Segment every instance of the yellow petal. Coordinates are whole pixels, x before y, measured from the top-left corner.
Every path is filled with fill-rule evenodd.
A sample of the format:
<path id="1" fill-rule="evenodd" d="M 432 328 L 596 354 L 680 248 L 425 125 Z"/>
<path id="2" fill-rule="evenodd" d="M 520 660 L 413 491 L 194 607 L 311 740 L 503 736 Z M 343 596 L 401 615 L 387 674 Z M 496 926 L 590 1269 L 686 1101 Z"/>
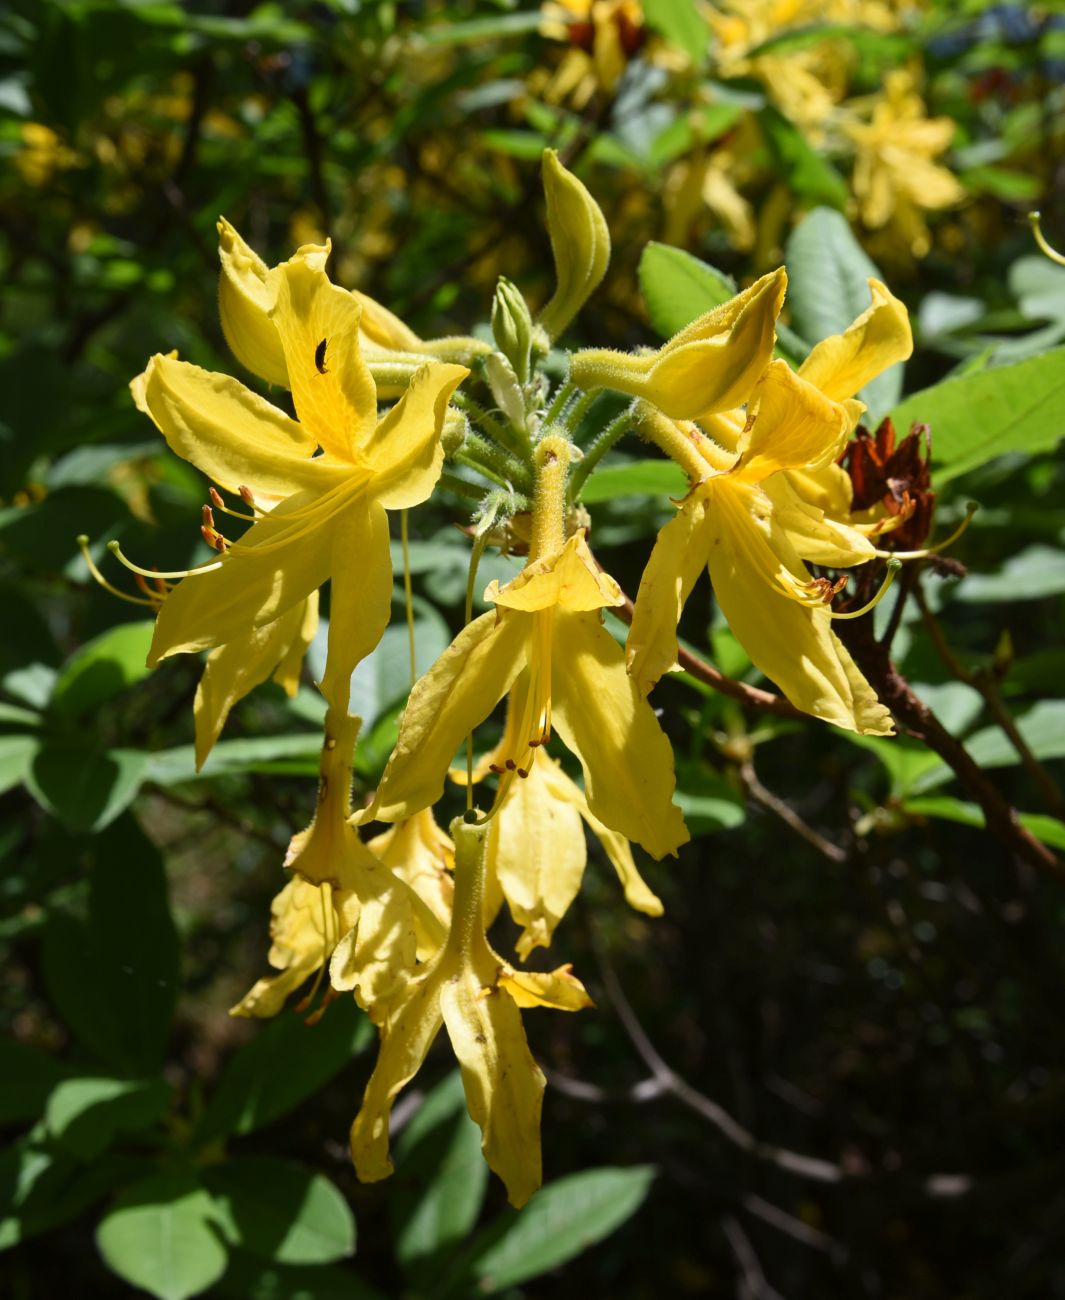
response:
<path id="1" fill-rule="evenodd" d="M 324 271 L 301 253 L 269 273 L 269 285 L 276 295 L 271 315 L 283 345 L 294 406 L 300 421 L 326 452 L 349 462 L 358 459 L 358 448 L 376 425 L 376 388 L 359 350 L 359 306 L 349 293 L 331 284 Z"/>
<path id="2" fill-rule="evenodd" d="M 297 636 L 305 614 L 305 605 L 298 604 L 272 624 L 256 629 L 214 650 L 209 657 L 197 689 L 194 704 L 196 743 L 196 769 L 200 769 L 221 732 L 232 706 L 270 676 Z"/>
<path id="3" fill-rule="evenodd" d="M 510 1203 L 518 1209 L 528 1201 L 541 1183 L 540 1118 L 545 1080 L 528 1047 L 518 1008 L 511 996 L 494 986 L 494 972 L 479 972 L 466 963 L 440 988 L 440 1009 L 461 1070 L 469 1114 L 482 1130 L 482 1150 L 489 1166 L 504 1182 Z"/>
<path id="4" fill-rule="evenodd" d="M 389 1153 L 389 1120 L 393 1100 L 418 1071 L 442 1024 L 439 993 L 439 980 L 434 967 L 408 984 L 391 1005 L 382 1028 L 382 1039 L 376 1065 L 365 1091 L 362 1105 L 351 1127 L 351 1151 L 357 1174 L 361 1181 L 374 1182 L 389 1176 L 393 1169 Z"/>
<path id="5" fill-rule="evenodd" d="M 361 309 L 360 330 L 365 340 L 371 345 L 388 350 L 418 351 L 423 341 L 401 319 L 370 296 L 352 289 L 351 294 Z"/>
<path id="6" fill-rule="evenodd" d="M 561 551 L 528 564 L 516 577 L 501 587 L 496 579 L 490 583 L 484 594 L 485 601 L 507 608 L 533 612 L 558 605 L 574 611 L 585 611 L 623 604 L 624 598 L 616 581 L 598 567 L 585 541 L 585 530 L 581 529 L 568 540 Z"/>
<path id="7" fill-rule="evenodd" d="M 288 882 L 272 901 L 271 909 L 269 962 L 282 974 L 260 979 L 238 1004 L 231 1009 L 230 1014 L 262 1018 L 276 1015 L 290 994 L 300 987 L 323 963 L 327 954 L 323 904 L 331 906 L 318 888 L 298 878 Z"/>
<path id="8" fill-rule="evenodd" d="M 561 334 L 603 278 L 609 262 L 610 252 L 609 231 L 601 210 L 584 185 L 561 164 L 555 151 L 547 148 L 543 155 L 543 180 L 547 209 L 547 222 L 556 272 L 557 290 L 540 314 L 539 322 L 552 340 Z"/>
<path id="9" fill-rule="evenodd" d="M 298 690 L 303 660 L 316 635 L 319 621 L 319 603 L 318 592 L 314 591 L 303 605 L 303 616 L 289 647 L 273 675 L 273 680 L 291 697 L 295 696 Z"/>
<path id="10" fill-rule="evenodd" d="M 818 389 L 793 372 L 784 360 L 772 361 L 752 395 L 748 419 L 749 429 L 741 443 L 742 455 L 733 473 L 754 484 L 783 469 L 811 467 L 817 469 L 832 463 L 842 452 L 848 433 L 848 414 L 841 405 L 825 397 Z"/>
<path id="11" fill-rule="evenodd" d="M 559 799 L 550 779 L 551 769 L 558 766 L 544 752 L 536 752 L 527 778 L 513 781 L 492 823 L 488 843 L 488 871 L 494 871 L 516 924 L 524 928 L 515 945 L 523 962 L 535 946 L 549 946 L 555 929 L 577 894 L 585 868 L 587 852 L 580 812 L 573 804 Z"/>
<path id="12" fill-rule="evenodd" d="M 782 306 L 787 276 L 782 268 L 766 276 L 728 302 L 697 319 L 651 355 L 632 355 L 602 350 L 579 352 L 572 357 L 570 377 L 581 388 L 606 387 L 646 399 L 672 419 L 691 419 L 743 405 L 771 358 L 775 339 L 775 323 Z"/>
<path id="13" fill-rule="evenodd" d="M 524 662 L 528 625 L 523 615 L 498 615 L 491 611 L 468 625 L 413 688 L 401 719 L 396 745 L 383 776 L 375 804 L 366 813 L 386 822 L 399 820 L 436 803 L 443 790 L 447 771 L 461 742 L 489 713 L 510 686 Z"/>
<path id="14" fill-rule="evenodd" d="M 149 415 L 176 454 L 189 461 L 220 486 L 233 493 L 243 484 L 264 495 L 283 497 L 309 487 L 325 492 L 340 472 L 312 458 L 316 442 L 301 425 L 233 379 L 157 353 L 142 376 L 130 386 L 139 407 Z"/>
<path id="15" fill-rule="evenodd" d="M 379 502 L 363 497 L 342 513 L 332 531 L 330 610 L 327 660 L 320 688 L 332 707 L 342 713 L 347 711 L 351 676 L 356 666 L 379 644 L 390 619 L 393 582 L 387 515 Z"/>
<path id="16" fill-rule="evenodd" d="M 875 549 L 866 536 L 844 523 L 827 516 L 822 508 L 805 500 L 796 487 L 802 487 L 803 480 L 784 474 L 775 476 L 761 486 L 772 503 L 775 522 L 783 529 L 796 552 L 804 561 L 830 567 L 849 567 L 866 562 L 875 557 Z"/>
<path id="17" fill-rule="evenodd" d="M 416 910 L 414 915 L 419 960 L 426 961 L 437 952 L 450 924 L 454 887 L 451 871 L 454 863 L 454 849 L 450 839 L 434 820 L 431 810 L 427 809 L 396 824 L 368 842 L 367 848 L 399 878 L 404 881 L 426 905 L 436 921 L 436 926 L 427 926 L 421 913 Z"/>
<path id="18" fill-rule="evenodd" d="M 880 281 L 870 278 L 868 282 L 872 298 L 871 306 L 849 326 L 843 334 L 830 337 L 816 344 L 800 367 L 799 375 L 835 401 L 853 397 L 870 381 L 890 366 L 909 357 L 913 349 L 912 333 L 906 307 Z"/>
<path id="19" fill-rule="evenodd" d="M 565 744 L 581 760 L 589 809 L 605 824 L 640 844 L 657 859 L 672 852 L 689 838 L 680 810 L 671 803 L 675 785 L 672 750 L 649 704 L 641 698 L 626 671 L 623 652 L 594 614 L 578 614 L 560 611 L 555 615 L 553 638 L 553 720 Z"/>
<path id="20" fill-rule="evenodd" d="M 498 982 L 511 996 L 520 1008 L 541 1006 L 563 1011 L 578 1011 L 595 1005 L 580 980 L 572 975 L 572 965 L 566 964 L 550 972 L 519 971 L 505 965 L 498 977 Z"/>
<path id="21" fill-rule="evenodd" d="M 466 367 L 440 363 L 428 363 L 415 373 L 406 392 L 364 440 L 360 452 L 375 476 L 373 492 L 387 509 L 415 507 L 427 498 L 438 480 L 443 460 L 440 437 L 451 394 L 469 373 Z"/>
<path id="22" fill-rule="evenodd" d="M 686 601 L 706 563 L 705 546 L 700 535 L 703 519 L 702 497 L 696 494 L 682 505 L 676 516 L 659 531 L 641 579 L 626 647 L 628 670 L 641 696 L 645 697 L 664 674 L 677 668 L 677 626 Z"/>
<path id="23" fill-rule="evenodd" d="M 829 610 L 806 606 L 786 596 L 777 585 L 777 573 L 784 567 L 801 580 L 809 575 L 780 532 L 773 531 L 771 503 L 759 489 L 726 477 L 710 482 L 706 516 L 708 565 L 715 595 L 731 628 L 755 664 L 798 708 L 835 725 L 864 734 L 892 734 L 891 717 L 832 630 Z"/>
<path id="24" fill-rule="evenodd" d="M 217 222 L 221 268 L 219 283 L 219 307 L 222 329 L 229 347 L 243 366 L 269 383 L 288 388 L 288 383 L 284 352 L 276 328 L 269 316 L 274 294 L 267 284 L 268 267 L 224 217 Z"/>
<path id="25" fill-rule="evenodd" d="M 338 517 L 334 505 L 318 503 L 317 494 L 300 493 L 281 503 L 270 515 L 254 524 L 237 544 L 226 552 L 218 569 L 185 577 L 166 599 L 158 616 L 148 662 L 151 667 L 169 655 L 195 651 L 226 643 L 246 635 L 253 628 L 271 623 L 318 588 L 328 578 L 332 555 L 332 540 Z M 291 523 L 288 516 L 297 511 L 308 512 Z M 354 509 L 362 508 L 356 499 Z"/>

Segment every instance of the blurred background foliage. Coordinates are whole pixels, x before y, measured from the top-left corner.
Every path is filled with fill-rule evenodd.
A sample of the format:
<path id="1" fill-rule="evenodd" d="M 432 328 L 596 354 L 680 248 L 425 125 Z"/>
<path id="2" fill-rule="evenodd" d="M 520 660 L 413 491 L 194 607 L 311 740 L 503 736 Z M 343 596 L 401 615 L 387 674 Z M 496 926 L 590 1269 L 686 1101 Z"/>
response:
<path id="1" fill-rule="evenodd" d="M 1034 252 L 1024 214 L 1040 206 L 1049 239 L 1065 244 L 1065 18 L 1057 4 L 895 3 L 891 0 L 680 0 L 177 3 L 153 0 L 10 0 L 0 17 L 0 588 L 0 753 L 2 900 L 0 1276 L 13 1297 L 151 1295 L 285 1298 L 474 1295 L 1011 1297 L 1065 1295 L 1064 881 L 1016 860 L 938 758 L 908 740 L 855 743 L 828 728 L 755 716 L 686 678 L 662 684 L 693 841 L 675 862 L 645 867 L 667 910 L 657 922 L 626 913 L 599 860 L 558 947 L 597 996 L 598 1012 L 528 1025 L 547 1076 L 544 1190 L 519 1218 L 488 1183 L 445 1051 L 401 1108 L 396 1177 L 360 1188 L 350 1167 L 345 1133 L 370 1067 L 372 1030 L 351 1004 L 336 1003 L 313 1029 L 292 1013 L 257 1027 L 224 1014 L 263 968 L 267 913 L 287 841 L 313 811 L 321 707 L 309 679 L 293 701 L 269 685 L 241 705 L 202 775 L 192 767 L 193 662 L 142 668 L 151 625 L 89 581 L 76 534 L 178 567 L 203 557 L 197 524 L 206 484 L 163 449 L 126 390 L 155 350 L 234 372 L 217 320 L 215 220 L 224 213 L 271 264 L 302 242 L 333 238 L 332 278 L 374 295 L 427 337 L 484 322 L 499 273 L 542 302 L 552 289 L 538 178 L 541 149 L 557 147 L 603 205 L 616 245 L 610 274 L 580 323 L 588 339 L 628 348 L 676 328 L 677 297 L 699 272 L 649 241 L 685 249 L 740 283 L 803 252 L 794 228 L 814 208 L 806 244 L 853 260 L 862 246 L 910 306 L 918 341 L 905 389 L 1040 358 L 1065 339 L 1065 272 Z M 970 576 L 931 579 L 926 617 L 909 605 L 894 648 L 907 676 L 1047 844 L 1062 849 L 1064 515 L 1052 431 L 960 460 L 940 476 L 942 529 L 976 496 L 984 507 L 956 553 Z M 468 552 L 458 510 L 434 500 L 414 518 L 418 661 L 429 664 L 460 624 Z M 588 486 L 597 546 L 630 592 L 669 505 L 621 461 Z M 381 772 L 408 684 L 404 628 L 396 626 L 357 676 L 360 796 Z M 704 594 L 687 613 L 683 634 L 735 678 L 752 670 Z M 1012 717 L 1049 784 L 1024 768 L 1000 724 Z M 953 664 L 928 635 L 937 614 L 949 631 Z M 1024 373 L 1002 389 L 1025 419 Z"/>

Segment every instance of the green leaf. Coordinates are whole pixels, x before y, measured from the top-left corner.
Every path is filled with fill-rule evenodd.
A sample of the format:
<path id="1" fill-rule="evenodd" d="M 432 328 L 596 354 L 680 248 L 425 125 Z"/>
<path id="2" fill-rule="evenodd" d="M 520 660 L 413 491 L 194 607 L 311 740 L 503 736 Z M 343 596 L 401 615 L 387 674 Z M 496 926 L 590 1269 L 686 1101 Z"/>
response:
<path id="1" fill-rule="evenodd" d="M 229 1057 L 217 1087 L 196 1129 L 196 1139 L 201 1142 L 225 1136 L 247 1134 L 281 1117 L 314 1092 L 318 1091 L 373 1039 L 373 1024 L 349 997 L 336 1000 L 316 1026 L 307 1026 L 299 1016 L 285 1012 L 257 1029 L 256 1038 Z"/>
<path id="2" fill-rule="evenodd" d="M 162 1079 L 123 1080 L 111 1077 L 80 1077 L 61 1081 L 48 1099 L 43 1116 L 48 1131 L 60 1146 L 82 1160 L 93 1160 L 109 1146 L 118 1133 L 144 1130 L 158 1123 L 167 1114 L 172 1090 Z"/>
<path id="3" fill-rule="evenodd" d="M 983 603 L 1006 602 L 1045 598 L 1065 593 L 1065 551 L 1036 543 L 1007 558 L 997 572 L 987 574 L 968 572 L 963 580 L 952 589 L 955 599 L 968 603 Z"/>
<path id="4" fill-rule="evenodd" d="M 248 1253 L 235 1248 L 231 1252 L 229 1269 L 212 1293 L 240 1300 L 387 1300 L 382 1294 L 349 1269 L 335 1265 L 304 1266 L 268 1265 Z"/>
<path id="5" fill-rule="evenodd" d="M 1065 434 L 1062 409 L 1065 398 L 1065 346 L 1013 364 L 975 371 L 953 378 L 908 397 L 890 412 L 897 431 L 906 432 L 914 422 L 928 423 L 932 430 L 933 474 L 937 487 L 1006 453 L 1038 453 L 1052 450 Z"/>
<path id="6" fill-rule="evenodd" d="M 702 315 L 728 301 L 738 292 L 735 281 L 729 276 L 681 249 L 652 241 L 647 244 L 641 257 L 639 268 L 640 285 L 653 327 L 663 337 L 670 337 Z M 792 331 L 778 321 L 778 353 L 795 365 L 809 352 L 809 346 Z"/>
<path id="7" fill-rule="evenodd" d="M 661 459 L 646 459 L 619 465 L 612 465 L 596 471 L 585 484 L 580 497 L 587 503 L 596 503 L 622 497 L 640 495 L 680 498 L 688 492 L 688 481 L 684 471 L 672 461 Z"/>
<path id="8" fill-rule="evenodd" d="M 857 242 L 845 217 L 834 209 L 818 207 L 800 222 L 787 241 L 786 262 L 789 278 L 788 301 L 796 329 L 810 344 L 841 333 L 870 306 L 869 278 L 882 279 L 881 273 Z M 868 421 L 875 424 L 898 400 L 902 390 L 903 363 L 897 363 L 870 382 L 858 395 L 869 407 Z M 908 430 L 909 422 L 896 425 L 902 431 Z"/>
<path id="9" fill-rule="evenodd" d="M 166 1048 L 178 985 L 179 944 L 168 907 L 166 878 L 161 857 L 133 820 L 127 816 L 90 842 L 86 850 L 90 866 L 89 920 L 83 920 L 56 909 L 50 913 L 44 935 L 44 973 L 50 995 L 76 1035 L 112 1067 L 139 1077 L 156 1072 Z"/>
<path id="10" fill-rule="evenodd" d="M 480 1131 L 468 1114 L 460 1072 L 455 1070 L 429 1093 L 403 1131 L 396 1145 L 397 1183 L 389 1202 L 395 1229 L 393 1235 L 396 1259 L 416 1280 L 429 1279 L 451 1249 L 466 1238 L 477 1220 L 486 1190 L 488 1170 L 482 1156 Z"/>
<path id="11" fill-rule="evenodd" d="M 1065 758 L 1065 700 L 1045 700 L 1037 703 L 1025 713 L 1015 718 L 1017 728 L 1035 757 L 1041 761 Z M 995 724 L 982 729 L 964 741 L 965 747 L 974 761 L 982 768 L 1015 766 L 1021 761 L 1012 743 L 1004 731 Z M 947 783 L 955 778 L 953 770 L 936 758 L 935 764 L 915 778 L 908 788 L 915 793 L 921 793 Z"/>
<path id="12" fill-rule="evenodd" d="M 906 813 L 917 816 L 938 818 L 982 830 L 986 823 L 983 811 L 978 804 L 962 801 L 948 795 L 909 798 L 901 805 Z M 1033 835 L 1049 846 L 1065 851 L 1065 823 L 1045 814 L 1018 813 L 1018 821 Z"/>
<path id="13" fill-rule="evenodd" d="M 201 772 L 196 772 L 194 745 L 179 746 L 148 755 L 143 779 L 164 786 L 190 781 L 210 779 L 224 774 L 275 771 L 278 763 L 298 764 L 297 771 L 317 775 L 322 742 L 320 733 L 310 732 L 279 736 L 268 736 L 217 742 Z"/>
<path id="14" fill-rule="evenodd" d="M 35 752 L 25 774 L 27 787 L 41 806 L 75 831 L 96 832 L 110 825 L 130 804 L 136 796 L 149 768 L 149 755 L 134 749 L 99 749 L 82 740 L 44 741 Z"/>
<path id="15" fill-rule="evenodd" d="M 774 107 L 767 105 L 759 111 L 757 115 L 773 158 L 774 170 L 797 196 L 810 202 L 827 204 L 833 209 L 845 210 L 849 196 L 847 186 L 843 178 L 831 163 L 809 145 L 797 126 Z"/>
<path id="16" fill-rule="evenodd" d="M 39 740 L 36 736 L 24 735 L 2 735 L 0 739 L 0 795 L 25 781 L 40 744 Z"/>
<path id="17" fill-rule="evenodd" d="M 70 1068 L 52 1056 L 11 1038 L 0 1039 L 0 1124 L 38 1117 L 53 1088 L 69 1074 Z"/>
<path id="18" fill-rule="evenodd" d="M 521 1212 L 506 1212 L 500 1227 L 493 1231 L 491 1241 L 477 1253 L 471 1267 L 481 1293 L 495 1293 L 556 1268 L 610 1234 L 635 1213 L 646 1198 L 656 1170 L 648 1165 L 625 1168 L 603 1168 L 590 1170 L 558 1180 L 543 1187 Z"/>
<path id="19" fill-rule="evenodd" d="M 697 66 L 704 61 L 710 41 L 710 29 L 705 19 L 696 7 L 694 0 L 644 0 L 643 5 L 644 18 L 648 26 L 685 51 Z"/>
<path id="20" fill-rule="evenodd" d="M 267 1261 L 289 1264 L 327 1264 L 352 1255 L 355 1250 L 356 1231 L 354 1218 L 345 1198 L 329 1179 L 302 1165 L 268 1156 L 250 1155 L 234 1157 L 207 1170 L 204 1180 L 216 1203 L 218 1221 L 226 1239 Z"/>
<path id="21" fill-rule="evenodd" d="M 97 1245 L 107 1265 L 124 1280 L 162 1300 L 184 1300 L 205 1290 L 225 1272 L 227 1253 L 213 1226 L 215 1208 L 210 1196 L 191 1173 L 175 1170 L 159 1174 L 131 1186 L 102 1220 L 96 1234 Z"/>
<path id="22" fill-rule="evenodd" d="M 430 45 L 445 45 L 475 42 L 540 30 L 542 21 L 541 14 L 537 11 L 505 14 L 459 22 L 443 22 L 437 25 L 421 28 L 420 41 Z"/>
<path id="23" fill-rule="evenodd" d="M 72 722 L 95 710 L 106 701 L 147 675 L 149 671 L 145 662 L 155 623 L 151 620 L 122 624 L 109 630 L 80 648 L 61 669 L 54 688 L 50 705 L 51 710 L 64 721 Z"/>
<path id="24" fill-rule="evenodd" d="M 941 766 L 941 761 L 938 756 L 921 744 L 903 737 L 891 738 L 859 735 L 849 732 L 839 731 L 840 737 L 848 742 L 874 754 L 887 771 L 890 784 L 889 793 L 892 798 L 903 798 L 913 789 L 920 778 Z"/>

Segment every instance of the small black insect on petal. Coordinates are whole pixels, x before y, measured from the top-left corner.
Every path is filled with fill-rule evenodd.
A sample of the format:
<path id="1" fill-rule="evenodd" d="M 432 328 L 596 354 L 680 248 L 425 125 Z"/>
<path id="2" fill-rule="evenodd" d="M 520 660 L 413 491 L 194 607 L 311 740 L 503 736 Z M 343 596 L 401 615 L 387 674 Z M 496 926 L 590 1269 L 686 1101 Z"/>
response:
<path id="1" fill-rule="evenodd" d="M 315 350 L 315 365 L 318 373 L 323 374 L 329 373 L 325 364 L 327 343 L 327 339 L 323 338 L 318 344 Z"/>

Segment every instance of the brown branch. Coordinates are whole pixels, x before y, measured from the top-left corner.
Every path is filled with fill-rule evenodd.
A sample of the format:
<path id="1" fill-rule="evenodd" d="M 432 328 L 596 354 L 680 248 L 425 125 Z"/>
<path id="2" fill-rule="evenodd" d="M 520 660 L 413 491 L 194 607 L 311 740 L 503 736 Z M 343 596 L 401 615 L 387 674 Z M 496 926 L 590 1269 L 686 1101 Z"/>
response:
<path id="1" fill-rule="evenodd" d="M 865 677 L 908 734 L 922 741 L 946 763 L 979 804 L 984 814 L 987 829 L 1024 862 L 1062 879 L 1063 865 L 1057 856 L 1021 825 L 1016 811 L 1002 794 L 994 780 L 976 763 L 962 744 L 917 696 L 891 660 L 886 648 L 874 639 L 872 618 L 862 618 L 842 624 L 840 633 Z"/>
<path id="2" fill-rule="evenodd" d="M 805 822 L 795 809 L 764 786 L 757 775 L 752 762 L 748 760 L 741 765 L 740 773 L 747 792 L 752 800 L 773 813 L 792 830 L 824 856 L 837 863 L 844 863 L 848 857 L 846 850 L 827 839 Z"/>

